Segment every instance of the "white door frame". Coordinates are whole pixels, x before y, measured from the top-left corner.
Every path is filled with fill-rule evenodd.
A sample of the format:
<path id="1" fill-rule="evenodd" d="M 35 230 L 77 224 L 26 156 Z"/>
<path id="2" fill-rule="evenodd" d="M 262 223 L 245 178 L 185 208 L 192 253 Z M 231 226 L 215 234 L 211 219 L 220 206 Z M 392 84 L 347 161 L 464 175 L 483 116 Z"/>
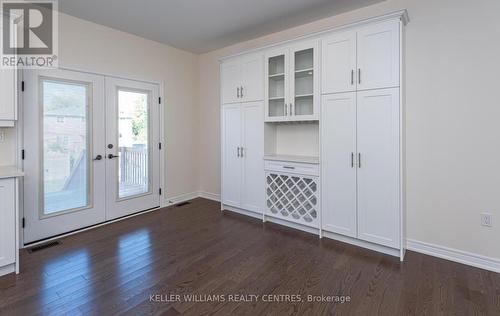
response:
<path id="1" fill-rule="evenodd" d="M 124 74 L 100 72 L 91 71 L 86 69 L 75 67 L 59 67 L 58 69 L 62 70 L 75 71 L 95 75 L 118 78 L 137 81 L 158 85 L 159 89 L 159 97 L 161 101 L 161 105 L 159 108 L 160 123 L 159 128 L 159 137 L 162 147 L 160 154 L 160 162 L 159 166 L 160 172 L 160 188 L 162 188 L 162 194 L 160 197 L 160 208 L 168 206 L 172 204 L 168 197 L 167 192 L 168 192 L 166 179 L 167 173 L 166 163 L 167 163 L 166 153 L 167 147 L 165 134 L 166 130 L 165 123 L 166 117 L 165 86 L 164 80 L 157 81 L 128 75 Z M 17 148 L 16 157 L 17 164 L 20 169 L 24 170 L 24 162 L 21 154 L 24 147 L 24 120 L 23 116 L 25 99 L 21 87 L 28 70 L 19 70 L 18 77 L 18 120 L 16 124 L 16 142 Z M 90 227 L 81 229 L 77 231 L 71 232 L 55 237 L 31 244 L 30 245 L 47 242 L 47 241 L 60 238 L 105 225 L 153 211 L 158 209 L 153 209 L 118 219 L 109 221 Z M 25 216 L 24 211 L 24 192 L 20 189 L 19 196 L 20 201 L 19 220 L 19 232 L 23 231 L 22 220 Z M 26 247 L 24 238 L 24 234 L 20 234 L 19 243 L 19 248 L 21 249 Z M 23 186 L 24 179 L 20 179 L 20 186 Z"/>

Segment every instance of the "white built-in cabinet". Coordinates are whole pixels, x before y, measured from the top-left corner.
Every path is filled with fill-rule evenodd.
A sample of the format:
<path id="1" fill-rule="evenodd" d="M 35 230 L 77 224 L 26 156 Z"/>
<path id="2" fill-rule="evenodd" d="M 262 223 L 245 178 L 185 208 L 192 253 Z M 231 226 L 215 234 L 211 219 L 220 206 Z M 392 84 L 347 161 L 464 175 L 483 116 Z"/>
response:
<path id="1" fill-rule="evenodd" d="M 322 94 L 345 92 L 350 91 L 375 89 L 400 86 L 400 51 L 399 20 L 390 20 L 369 25 L 352 30 L 336 33 L 326 37 L 322 41 Z"/>
<path id="2" fill-rule="evenodd" d="M 263 100 L 264 91 L 264 87 L 262 79 L 264 70 L 262 54 L 250 54 L 235 59 L 221 65 L 221 88 L 222 104 L 245 102 Z"/>
<path id="3" fill-rule="evenodd" d="M 262 216 L 263 221 L 271 221 L 317 234 L 321 237 L 333 238 L 404 258 L 404 250 L 404 96 L 402 92 L 404 68 L 403 56 L 404 26 L 407 21 L 407 14 L 405 10 L 382 16 L 267 47 L 253 52 L 223 59 L 221 69 L 222 208 L 254 216 Z M 262 102 L 250 102 L 254 95 L 259 95 L 257 87 L 262 87 Z M 251 84 L 242 82 L 255 81 Z"/>
<path id="4" fill-rule="evenodd" d="M 13 127 L 17 118 L 17 70 L 11 69 L 0 69 L 0 127 Z"/>
<path id="5" fill-rule="evenodd" d="M 222 112 L 222 202 L 227 205 L 244 209 L 255 212 L 262 212 L 264 201 L 264 191 L 262 187 L 264 176 L 263 160 L 264 150 L 263 101 L 252 102 L 229 104 L 223 105 Z"/>
<path id="6" fill-rule="evenodd" d="M 15 202 L 15 186 L 16 182 L 15 178 L 7 178 L 5 179 L 0 179 L 0 233 L 0 267 L 7 266 L 15 262 L 16 245 L 15 240 L 16 224 L 15 211 L 16 207 Z"/>
<path id="7" fill-rule="evenodd" d="M 23 175 L 16 167 L 6 166 L 0 166 L 0 276 L 14 272 L 19 274 L 19 254 L 18 250 L 19 238 L 19 227 L 18 178 Z"/>
<path id="8" fill-rule="evenodd" d="M 13 127 L 18 118 L 17 107 L 17 69 L 2 68 L 0 71 L 0 127 Z M 16 21 L 11 20 L 12 24 L 10 30 L 11 32 L 10 39 L 15 41 L 17 38 L 17 29 L 22 26 Z M 0 32 L 3 32 L 3 25 L 0 25 Z M 3 16 L 3 18 L 8 20 L 8 16 Z"/>
<path id="9" fill-rule="evenodd" d="M 319 116 L 319 98 L 318 72 L 319 68 L 318 57 L 318 40 L 301 42 L 277 48 L 266 53 L 265 71 L 266 79 L 265 99 L 266 101 L 265 122 L 299 121 L 317 120 Z"/>

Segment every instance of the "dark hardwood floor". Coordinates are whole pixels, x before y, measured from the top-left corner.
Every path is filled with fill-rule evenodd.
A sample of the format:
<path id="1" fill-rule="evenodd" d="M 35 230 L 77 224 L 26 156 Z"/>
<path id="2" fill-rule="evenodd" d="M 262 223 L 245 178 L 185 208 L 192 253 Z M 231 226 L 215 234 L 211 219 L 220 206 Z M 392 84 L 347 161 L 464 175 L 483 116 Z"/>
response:
<path id="1" fill-rule="evenodd" d="M 500 274 L 494 273 L 408 251 L 404 264 L 392 257 L 327 239 L 319 240 L 316 236 L 227 212 L 221 214 L 218 203 L 197 198 L 190 205 L 163 209 L 62 239 L 62 245 L 32 253 L 21 251 L 21 274 L 0 277 L 0 315 L 108 315 L 119 314 L 142 315 L 158 314 L 165 315 L 392 315 L 500 315 Z M 310 302 L 308 295 L 334 299 L 338 295 L 349 302 Z M 188 301 L 192 294 L 204 302 Z M 259 295 L 257 301 L 248 295 Z M 236 302 L 236 298 L 248 300 Z"/>

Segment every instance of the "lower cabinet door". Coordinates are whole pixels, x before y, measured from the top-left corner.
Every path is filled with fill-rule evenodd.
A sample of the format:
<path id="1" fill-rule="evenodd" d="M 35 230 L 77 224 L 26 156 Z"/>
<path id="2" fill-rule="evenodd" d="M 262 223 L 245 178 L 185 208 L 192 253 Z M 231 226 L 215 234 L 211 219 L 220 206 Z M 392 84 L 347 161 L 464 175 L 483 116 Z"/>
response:
<path id="1" fill-rule="evenodd" d="M 222 173 L 223 177 L 222 182 L 222 198 L 223 204 L 240 207 L 241 201 L 241 186 L 242 168 L 241 147 L 242 140 L 241 129 L 241 109 L 240 104 L 236 104 L 232 105 L 226 105 L 222 107 Z"/>
<path id="2" fill-rule="evenodd" d="M 358 205 L 358 237 L 367 241 L 395 248 L 400 248 L 400 223 L 399 160 L 399 124 L 400 120 L 399 101 L 399 88 L 357 92 L 357 144 L 359 157 L 357 175 Z"/>
<path id="3" fill-rule="evenodd" d="M 322 143 L 322 187 L 322 228 L 327 231 L 345 235 L 352 237 L 356 237 L 356 152 L 355 144 L 356 140 L 356 93 L 349 93 L 333 94 L 323 96 L 321 113 L 322 113 L 321 135 Z"/>
<path id="4" fill-rule="evenodd" d="M 15 262 L 15 250 L 16 252 L 15 236 L 15 183 L 16 179 L 11 178 L 7 179 L 0 179 L 0 267 L 6 266 Z"/>
<path id="5" fill-rule="evenodd" d="M 241 208 L 255 212 L 262 212 L 264 200 L 264 188 L 263 184 L 264 176 L 264 163 L 263 159 L 264 153 L 264 142 L 263 101 L 253 102 L 243 103 L 241 107 L 242 113 L 242 148 L 240 153 L 242 157 L 243 169 L 241 203 Z"/>

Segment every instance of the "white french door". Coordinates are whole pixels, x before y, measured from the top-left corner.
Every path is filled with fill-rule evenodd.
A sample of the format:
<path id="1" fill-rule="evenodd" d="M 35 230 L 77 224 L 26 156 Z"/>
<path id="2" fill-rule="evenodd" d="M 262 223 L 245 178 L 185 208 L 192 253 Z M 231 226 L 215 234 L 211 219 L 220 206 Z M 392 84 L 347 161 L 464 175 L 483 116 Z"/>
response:
<path id="1" fill-rule="evenodd" d="M 24 244 L 48 238 L 97 224 L 123 216 L 159 206 L 159 110 L 157 85 L 129 80 L 117 79 L 94 74 L 59 69 L 55 70 L 32 70 L 24 72 L 25 89 L 23 102 L 24 146 L 24 170 L 26 175 L 24 181 Z"/>
<path id="2" fill-rule="evenodd" d="M 114 219 L 140 211 L 160 206 L 159 191 L 159 121 L 158 86 L 148 83 L 108 77 L 106 81 L 106 118 L 106 185 L 107 197 L 106 201 L 107 219 Z"/>
<path id="3" fill-rule="evenodd" d="M 35 241 L 99 223 L 105 221 L 105 163 L 103 159 L 98 160 L 98 155 L 104 156 L 105 141 L 102 136 L 105 130 L 104 93 L 104 78 L 100 76 L 64 70 L 33 70 L 24 72 L 25 89 L 24 98 L 24 149 L 25 153 L 24 170 L 26 175 L 24 179 L 24 214 L 26 226 L 24 232 L 24 243 Z"/>

